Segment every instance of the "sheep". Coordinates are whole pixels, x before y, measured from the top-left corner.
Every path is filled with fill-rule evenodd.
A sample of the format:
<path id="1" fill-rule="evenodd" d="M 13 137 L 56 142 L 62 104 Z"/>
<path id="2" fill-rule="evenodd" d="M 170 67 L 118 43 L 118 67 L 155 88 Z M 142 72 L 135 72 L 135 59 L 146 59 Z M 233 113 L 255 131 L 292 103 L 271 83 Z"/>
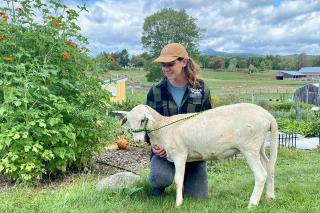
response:
<path id="1" fill-rule="evenodd" d="M 128 121 L 133 133 L 133 138 L 135 142 L 140 142 L 145 140 L 145 134 L 148 134 L 152 143 L 166 150 L 168 160 L 174 163 L 175 167 L 175 174 L 174 179 L 176 186 L 176 206 L 179 207 L 183 203 L 182 191 L 186 162 L 205 160 L 218 160 L 230 157 L 237 153 L 241 152 L 245 158 L 254 175 L 255 181 L 254 188 L 248 204 L 248 208 L 258 205 L 266 182 L 266 196 L 267 200 L 272 200 L 275 198 L 274 187 L 274 176 L 278 145 L 277 141 L 278 127 L 275 118 L 267 111 L 261 107 L 253 104 L 244 103 L 218 107 L 199 113 L 180 114 L 168 117 L 163 116 L 150 107 L 145 105 L 139 105 L 133 108 L 123 119 L 122 124 Z M 269 160 L 266 154 L 264 145 L 266 134 L 269 130 L 271 131 L 270 154 Z"/>

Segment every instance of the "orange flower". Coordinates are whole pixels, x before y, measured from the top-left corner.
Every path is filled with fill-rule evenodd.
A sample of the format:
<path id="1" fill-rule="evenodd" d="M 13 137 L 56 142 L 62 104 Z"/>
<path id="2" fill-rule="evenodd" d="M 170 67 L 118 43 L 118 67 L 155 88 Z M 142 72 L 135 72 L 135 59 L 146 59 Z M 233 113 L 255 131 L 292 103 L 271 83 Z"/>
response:
<path id="1" fill-rule="evenodd" d="M 6 21 L 8 20 L 9 16 L 7 15 L 2 15 L 3 20 Z"/>
<path id="2" fill-rule="evenodd" d="M 112 55 L 108 55 L 107 59 L 112 62 L 116 62 L 116 60 Z"/>
<path id="3" fill-rule="evenodd" d="M 79 45 L 72 42 L 73 41 L 67 40 L 69 41 L 65 41 L 64 43 L 73 47 L 75 47 L 79 46 Z"/>
<path id="4" fill-rule="evenodd" d="M 68 40 L 68 41 L 63 42 L 68 45 L 72 45 L 73 43 L 72 42 Z"/>
<path id="5" fill-rule="evenodd" d="M 6 61 L 13 61 L 14 59 L 15 58 L 8 57 L 4 57 L 3 60 Z"/>
<path id="6" fill-rule="evenodd" d="M 66 52 L 63 53 L 63 58 L 68 59 L 69 59 L 71 54 L 70 53 L 66 51 Z"/>
<path id="7" fill-rule="evenodd" d="M 53 21 L 52 23 L 54 26 L 59 28 L 60 26 L 61 28 L 61 23 L 56 21 Z"/>

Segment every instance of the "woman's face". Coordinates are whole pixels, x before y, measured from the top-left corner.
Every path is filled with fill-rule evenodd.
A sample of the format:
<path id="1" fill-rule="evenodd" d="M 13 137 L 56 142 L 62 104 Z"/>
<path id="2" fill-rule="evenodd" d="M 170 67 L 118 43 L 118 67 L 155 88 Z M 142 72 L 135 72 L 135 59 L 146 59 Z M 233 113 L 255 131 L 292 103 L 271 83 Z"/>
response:
<path id="1" fill-rule="evenodd" d="M 168 80 L 173 81 L 173 82 L 178 81 L 185 78 L 185 74 L 184 74 L 183 70 L 187 63 L 187 60 L 185 59 L 181 59 L 183 60 L 176 60 L 171 62 L 165 63 L 161 63 L 162 65 L 162 69 L 165 75 L 168 79 Z"/>

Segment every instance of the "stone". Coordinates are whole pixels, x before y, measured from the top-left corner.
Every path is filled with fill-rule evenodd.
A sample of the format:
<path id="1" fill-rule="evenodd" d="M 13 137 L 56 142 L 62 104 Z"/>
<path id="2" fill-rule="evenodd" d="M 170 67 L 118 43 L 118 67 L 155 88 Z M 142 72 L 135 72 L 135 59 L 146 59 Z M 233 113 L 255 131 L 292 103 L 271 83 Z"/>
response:
<path id="1" fill-rule="evenodd" d="M 96 188 L 98 191 L 107 190 L 105 189 L 114 190 L 121 190 L 125 188 L 130 188 L 137 182 L 141 180 L 141 177 L 131 172 L 120 172 L 102 179 L 97 183 Z"/>

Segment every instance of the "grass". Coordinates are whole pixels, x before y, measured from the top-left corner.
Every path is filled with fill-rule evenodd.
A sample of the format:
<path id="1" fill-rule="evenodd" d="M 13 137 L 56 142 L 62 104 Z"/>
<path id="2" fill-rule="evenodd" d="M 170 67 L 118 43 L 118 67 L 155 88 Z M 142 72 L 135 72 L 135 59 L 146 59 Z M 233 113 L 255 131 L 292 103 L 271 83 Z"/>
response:
<path id="1" fill-rule="evenodd" d="M 147 171 L 143 171 L 143 181 L 132 189 L 119 192 L 106 191 L 100 192 L 96 192 L 95 187 L 96 181 L 101 177 L 90 174 L 80 175 L 59 183 L 53 183 L 40 187 L 26 188 L 19 186 L 1 193 L 0 212 L 7 212 L 234 212 L 248 212 L 246 208 L 249 198 L 253 188 L 253 176 L 246 163 L 242 158 L 234 161 L 211 164 L 208 167 L 209 181 L 209 198 L 205 200 L 199 200 L 185 199 L 181 208 L 175 209 L 175 192 L 174 187 L 170 187 L 167 191 L 164 197 L 156 199 L 149 198 L 150 186 L 147 180 Z M 310 151 L 305 151 L 281 149 L 278 156 L 276 175 L 276 200 L 270 203 L 266 202 L 263 196 L 258 207 L 250 211 L 251 212 L 320 212 L 320 195 L 319 191 L 320 185 L 320 150 Z"/>

